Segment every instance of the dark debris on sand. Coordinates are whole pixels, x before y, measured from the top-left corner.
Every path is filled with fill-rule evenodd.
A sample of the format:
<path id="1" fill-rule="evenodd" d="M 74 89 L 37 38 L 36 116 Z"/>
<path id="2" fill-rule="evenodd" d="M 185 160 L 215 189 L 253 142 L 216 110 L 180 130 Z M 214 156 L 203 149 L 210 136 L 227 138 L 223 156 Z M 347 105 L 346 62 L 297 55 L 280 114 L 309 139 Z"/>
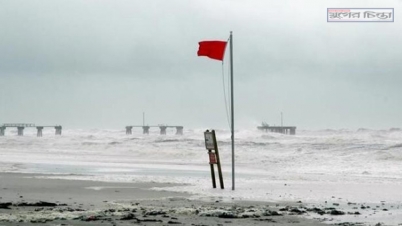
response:
<path id="1" fill-rule="evenodd" d="M 16 223 L 28 223 L 41 225 L 50 222 L 56 222 L 60 225 L 84 225 L 85 221 L 94 225 L 127 225 L 131 224 L 152 225 L 156 224 L 161 225 L 191 225 L 203 225 L 204 222 L 215 222 L 215 225 L 271 225 L 277 223 L 286 225 L 290 223 L 293 225 L 299 224 L 300 218 L 288 218 L 294 216 L 315 214 L 331 216 L 336 216 L 348 214 L 353 215 L 359 215 L 359 212 L 344 212 L 333 207 L 327 208 L 308 208 L 302 205 L 297 206 L 271 207 L 264 205 L 251 206 L 226 203 L 206 203 L 200 202 L 196 204 L 183 205 L 174 201 L 168 202 L 172 205 L 160 203 L 156 201 L 139 203 L 110 203 L 107 208 L 101 209 L 86 209 L 81 206 L 71 206 L 50 202 L 41 201 L 37 202 L 16 202 L 18 203 L 6 202 L 0 203 L 0 208 L 11 213 L 16 213 L 14 218 L 7 220 L 0 220 L 0 226 L 3 222 Z M 337 225 L 348 226 L 354 226 L 359 224 L 346 222 Z"/>

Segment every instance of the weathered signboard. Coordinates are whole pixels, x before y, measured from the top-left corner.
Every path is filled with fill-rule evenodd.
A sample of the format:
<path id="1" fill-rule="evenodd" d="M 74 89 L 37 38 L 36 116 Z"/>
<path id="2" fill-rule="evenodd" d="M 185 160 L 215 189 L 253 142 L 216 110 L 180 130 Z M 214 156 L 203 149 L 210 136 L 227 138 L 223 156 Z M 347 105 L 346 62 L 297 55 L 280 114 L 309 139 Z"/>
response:
<path id="1" fill-rule="evenodd" d="M 222 173 L 219 155 L 219 152 L 216 139 L 215 131 L 214 130 L 210 131 L 208 130 L 204 132 L 205 144 L 207 150 L 208 150 L 210 169 L 211 167 L 211 172 L 212 182 L 213 188 L 216 188 L 215 176 L 214 167 L 215 163 L 217 165 L 220 183 L 221 189 L 224 189 L 224 186 Z"/>
<path id="2" fill-rule="evenodd" d="M 205 141 L 205 145 L 207 150 L 213 150 L 215 149 L 215 145 L 213 137 L 213 135 L 212 131 L 210 132 L 207 130 L 208 131 L 204 132 Z"/>

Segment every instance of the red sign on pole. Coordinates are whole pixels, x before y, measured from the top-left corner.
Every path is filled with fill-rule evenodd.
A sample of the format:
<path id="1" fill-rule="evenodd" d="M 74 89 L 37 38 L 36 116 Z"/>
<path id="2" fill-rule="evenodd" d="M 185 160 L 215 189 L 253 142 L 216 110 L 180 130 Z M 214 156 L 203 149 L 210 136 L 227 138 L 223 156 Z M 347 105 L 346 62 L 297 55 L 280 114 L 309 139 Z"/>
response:
<path id="1" fill-rule="evenodd" d="M 210 164 L 217 164 L 216 154 L 213 152 L 209 152 L 209 156 Z"/>

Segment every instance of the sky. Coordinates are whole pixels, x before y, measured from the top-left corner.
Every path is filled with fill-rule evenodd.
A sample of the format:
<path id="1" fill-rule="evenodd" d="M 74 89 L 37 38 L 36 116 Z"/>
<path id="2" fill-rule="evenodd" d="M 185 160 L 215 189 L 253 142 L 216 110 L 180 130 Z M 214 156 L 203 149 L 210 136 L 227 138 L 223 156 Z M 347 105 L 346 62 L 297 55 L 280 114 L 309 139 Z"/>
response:
<path id="1" fill-rule="evenodd" d="M 142 125 L 145 113 L 145 124 L 152 125 L 164 124 L 181 125 L 187 128 L 216 128 L 229 129 L 225 101 L 229 104 L 228 93 L 229 51 L 223 62 L 197 56 L 198 42 L 204 40 L 227 40 L 233 30 L 235 129 L 254 128 L 264 121 L 271 125 L 281 125 L 281 111 L 284 125 L 296 126 L 300 129 L 356 129 L 361 128 L 384 129 L 402 127 L 402 48 L 400 44 L 402 37 L 401 15 L 402 1 L 398 0 L 387 1 L 357 0 L 353 1 L 291 0 L 191 0 L 57 0 L 16 0 L 10 1 L 0 0 L 0 123 L 22 122 L 43 125 L 61 124 L 65 128 L 99 128 L 122 129 L 128 125 Z M 395 23 L 327 23 L 327 8 L 342 8 L 395 8 Z"/>

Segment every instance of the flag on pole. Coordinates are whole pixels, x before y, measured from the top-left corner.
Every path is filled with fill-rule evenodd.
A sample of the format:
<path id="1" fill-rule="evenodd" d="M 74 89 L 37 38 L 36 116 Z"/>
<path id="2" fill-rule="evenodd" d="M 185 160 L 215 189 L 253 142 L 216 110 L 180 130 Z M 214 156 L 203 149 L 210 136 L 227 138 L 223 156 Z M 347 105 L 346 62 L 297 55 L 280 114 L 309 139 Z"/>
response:
<path id="1" fill-rule="evenodd" d="M 205 56 L 210 58 L 213 59 L 222 61 L 224 57 L 224 54 L 227 42 L 225 41 L 202 41 L 200 42 L 199 43 L 199 48 L 197 54 L 199 56 Z"/>
<path id="2" fill-rule="evenodd" d="M 235 151 L 234 116 L 234 101 L 233 78 L 233 36 L 231 31 L 229 40 L 230 42 L 230 68 L 231 80 L 230 78 L 231 84 L 231 130 L 232 150 L 232 190 L 235 190 Z M 199 56 L 205 56 L 216 60 L 223 61 L 226 46 L 227 42 L 225 41 L 200 41 L 199 44 L 199 48 L 197 54 Z"/>

